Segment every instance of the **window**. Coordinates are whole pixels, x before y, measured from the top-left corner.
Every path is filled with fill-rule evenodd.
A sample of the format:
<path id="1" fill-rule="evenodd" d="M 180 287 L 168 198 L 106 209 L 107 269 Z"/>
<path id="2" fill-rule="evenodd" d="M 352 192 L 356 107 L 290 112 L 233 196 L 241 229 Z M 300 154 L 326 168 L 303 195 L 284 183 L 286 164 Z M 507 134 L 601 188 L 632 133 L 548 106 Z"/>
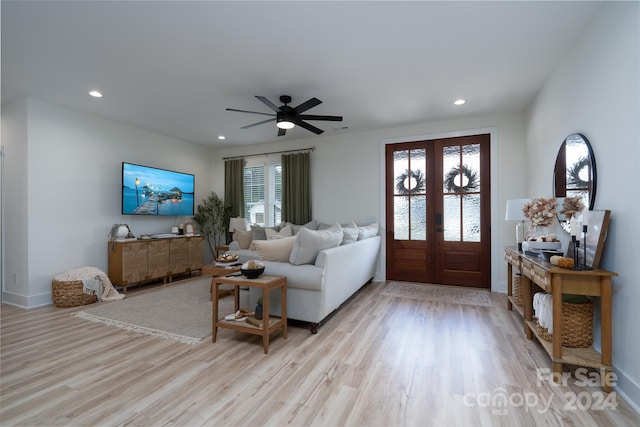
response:
<path id="1" fill-rule="evenodd" d="M 244 216 L 250 224 L 258 224 L 264 226 L 272 226 L 281 222 L 282 178 L 282 169 L 280 163 L 269 163 L 265 161 L 247 163 L 244 169 Z"/>

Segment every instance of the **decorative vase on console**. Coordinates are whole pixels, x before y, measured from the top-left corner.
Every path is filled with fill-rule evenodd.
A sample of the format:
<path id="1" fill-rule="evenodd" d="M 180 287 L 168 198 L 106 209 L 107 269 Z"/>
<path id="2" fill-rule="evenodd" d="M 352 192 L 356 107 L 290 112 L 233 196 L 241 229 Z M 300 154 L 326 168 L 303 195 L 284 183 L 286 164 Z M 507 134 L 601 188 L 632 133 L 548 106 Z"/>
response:
<path id="1" fill-rule="evenodd" d="M 522 210 L 526 218 L 530 221 L 531 225 L 528 240 L 546 235 L 547 233 L 547 227 L 551 225 L 556 216 L 556 212 L 557 202 L 555 198 L 549 198 L 537 197 L 539 198 L 534 198 L 529 202 L 524 204 Z"/>

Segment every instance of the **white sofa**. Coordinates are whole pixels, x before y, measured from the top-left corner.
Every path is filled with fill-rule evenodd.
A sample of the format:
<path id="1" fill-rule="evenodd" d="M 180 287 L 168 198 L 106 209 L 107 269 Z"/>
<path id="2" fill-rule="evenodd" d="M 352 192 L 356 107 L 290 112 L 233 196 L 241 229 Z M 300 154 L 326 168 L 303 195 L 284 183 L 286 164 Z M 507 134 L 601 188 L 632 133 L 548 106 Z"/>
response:
<path id="1" fill-rule="evenodd" d="M 319 325 L 323 320 L 338 308 L 364 285 L 373 279 L 376 269 L 381 239 L 377 232 L 377 224 L 375 224 L 375 233 L 371 234 L 371 228 L 363 235 L 361 227 L 358 240 L 319 251 L 313 262 L 297 265 L 292 262 L 261 260 L 265 267 L 264 275 L 287 276 L 287 318 L 311 323 L 311 332 L 316 333 Z M 241 306 L 252 309 L 262 291 L 254 288 L 241 290 Z M 231 243 L 230 251 L 238 254 L 243 262 L 249 259 L 259 259 L 260 251 L 240 250 L 237 244 Z M 270 295 L 270 314 L 278 317 L 281 313 L 280 293 L 275 292 Z M 294 252 L 300 247 L 294 246 Z"/>

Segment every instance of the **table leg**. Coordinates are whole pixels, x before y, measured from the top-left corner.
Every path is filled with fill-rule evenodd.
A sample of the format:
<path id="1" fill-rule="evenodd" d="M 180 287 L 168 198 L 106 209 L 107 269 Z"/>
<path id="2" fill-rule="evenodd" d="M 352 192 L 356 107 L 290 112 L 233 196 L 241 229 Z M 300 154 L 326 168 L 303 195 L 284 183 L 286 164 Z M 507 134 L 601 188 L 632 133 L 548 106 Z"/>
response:
<path id="1" fill-rule="evenodd" d="M 508 276 L 507 289 L 507 296 L 510 297 L 512 296 L 512 266 L 508 261 L 507 264 L 507 272 Z M 510 300 L 508 299 L 507 309 L 512 312 L 512 304 Z"/>
<path id="2" fill-rule="evenodd" d="M 213 289 L 211 294 L 212 306 L 212 342 L 216 343 L 217 334 L 217 330 L 218 308 L 218 297 L 217 299 L 218 291 L 218 285 L 213 278 Z"/>
<path id="3" fill-rule="evenodd" d="M 601 279 L 601 298 L 600 302 L 601 306 L 601 363 L 606 366 L 612 366 L 612 344 L 611 335 L 612 331 L 611 314 L 611 278 L 602 276 Z M 604 392 L 612 392 L 612 386 L 610 383 L 609 372 L 604 373 L 604 370 L 601 370 L 601 376 L 605 373 L 604 381 L 602 388 Z"/>
<path id="4" fill-rule="evenodd" d="M 522 287 L 524 310 L 524 331 L 528 340 L 533 338 L 532 332 L 527 323 L 527 321 L 531 321 L 533 318 L 533 306 L 532 287 L 532 283 L 529 277 L 523 274 L 522 277 Z"/>
<path id="5" fill-rule="evenodd" d="M 562 284 L 561 275 L 554 275 L 552 279 L 552 288 L 553 292 L 552 297 L 553 313 L 553 317 L 552 321 L 553 325 L 552 342 L 553 347 L 552 354 L 554 360 L 560 360 L 562 357 Z M 553 370 L 556 378 L 562 378 L 562 364 L 554 361 L 553 366 Z"/>
<path id="6" fill-rule="evenodd" d="M 286 281 L 283 281 L 283 282 L 280 287 L 281 291 L 281 319 L 283 323 L 283 335 L 286 340 L 287 338 L 287 302 L 286 297 L 287 299 L 286 287 L 285 285 Z"/>
<path id="7" fill-rule="evenodd" d="M 269 289 L 263 289 L 263 314 L 262 318 L 263 322 L 263 340 L 264 354 L 268 354 L 269 338 L 269 294 L 270 294 Z"/>

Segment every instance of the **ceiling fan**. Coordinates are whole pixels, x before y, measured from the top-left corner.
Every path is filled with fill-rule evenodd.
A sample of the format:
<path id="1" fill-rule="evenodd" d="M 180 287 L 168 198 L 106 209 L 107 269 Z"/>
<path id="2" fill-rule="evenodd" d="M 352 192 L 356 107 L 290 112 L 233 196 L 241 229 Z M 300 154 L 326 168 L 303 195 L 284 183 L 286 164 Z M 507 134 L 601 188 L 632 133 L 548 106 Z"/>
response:
<path id="1" fill-rule="evenodd" d="M 262 121 L 241 127 L 241 129 L 245 129 L 274 121 L 278 129 L 278 136 L 282 136 L 286 134 L 286 130 L 292 128 L 297 125 L 317 134 L 323 133 L 324 131 L 304 121 L 305 120 L 332 121 L 342 121 L 342 116 L 312 115 L 300 114 L 322 103 L 323 102 L 314 97 L 296 107 L 292 107 L 288 105 L 293 99 L 287 95 L 282 95 L 279 99 L 284 105 L 278 107 L 265 97 L 259 95 L 255 97 L 276 113 L 267 113 L 227 108 L 226 111 L 231 111 L 273 116 L 272 118 Z"/>

